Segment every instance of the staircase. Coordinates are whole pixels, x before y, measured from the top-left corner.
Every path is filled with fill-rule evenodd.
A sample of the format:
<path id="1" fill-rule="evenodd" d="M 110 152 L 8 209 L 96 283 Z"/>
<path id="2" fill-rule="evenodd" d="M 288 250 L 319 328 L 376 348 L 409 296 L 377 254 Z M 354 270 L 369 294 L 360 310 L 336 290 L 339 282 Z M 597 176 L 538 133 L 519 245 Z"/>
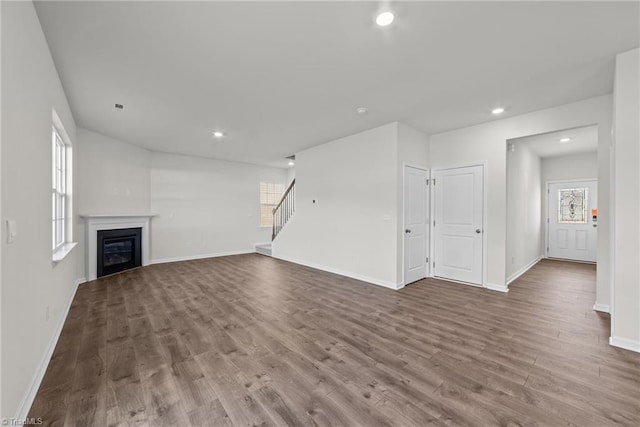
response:
<path id="1" fill-rule="evenodd" d="M 295 211 L 295 179 L 294 179 L 284 193 L 279 203 L 273 211 L 273 218 L 272 241 L 275 239 L 282 229 L 293 215 Z"/>
<path id="2" fill-rule="evenodd" d="M 284 193 L 280 201 L 276 206 L 273 211 L 272 241 L 274 240 L 295 212 L 295 179 L 294 179 Z M 272 256 L 272 243 L 264 243 L 262 244 L 256 244 L 255 249 L 257 253 L 268 256 Z"/>

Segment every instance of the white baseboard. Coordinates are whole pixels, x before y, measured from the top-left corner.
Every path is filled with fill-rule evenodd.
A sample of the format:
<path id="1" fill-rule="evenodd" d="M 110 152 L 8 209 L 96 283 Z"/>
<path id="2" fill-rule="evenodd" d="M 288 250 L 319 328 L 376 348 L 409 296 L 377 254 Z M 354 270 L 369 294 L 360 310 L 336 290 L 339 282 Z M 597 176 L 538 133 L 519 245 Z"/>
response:
<path id="1" fill-rule="evenodd" d="M 609 344 L 613 346 L 636 352 L 640 352 L 640 341 L 630 340 L 625 338 L 615 337 L 611 336 L 609 340 Z"/>
<path id="2" fill-rule="evenodd" d="M 355 273 L 320 265 L 292 258 L 280 256 L 272 256 L 274 258 L 293 263 L 336 274 L 369 283 L 391 289 L 396 290 L 403 288 L 405 284 L 400 284 L 369 277 Z"/>
<path id="3" fill-rule="evenodd" d="M 150 264 L 157 264 L 174 262 L 194 260 L 200 259 L 220 257 L 224 256 L 239 255 L 244 254 L 255 253 L 255 249 L 253 250 L 248 250 L 234 251 L 218 253 L 197 255 L 158 259 L 154 259 L 150 261 Z"/>
<path id="4" fill-rule="evenodd" d="M 593 307 L 593 310 L 606 313 L 610 313 L 610 305 L 600 304 L 596 302 Z"/>
<path id="5" fill-rule="evenodd" d="M 494 291 L 496 291 L 505 293 L 509 291 L 508 286 L 506 285 L 501 285 L 490 283 L 487 282 L 485 288 Z"/>
<path id="6" fill-rule="evenodd" d="M 543 257 L 539 256 L 528 264 L 507 278 L 507 286 L 525 273 L 540 261 Z"/>
<path id="7" fill-rule="evenodd" d="M 32 379 L 30 386 L 24 396 L 18 408 L 17 414 L 15 416 L 15 420 L 22 420 L 26 419 L 45 374 L 61 333 L 69 311 L 77 290 L 79 284 L 86 282 L 86 278 L 80 278 L 75 281 L 72 291 L 58 321 L 53 334 L 49 342 L 45 352 Z"/>

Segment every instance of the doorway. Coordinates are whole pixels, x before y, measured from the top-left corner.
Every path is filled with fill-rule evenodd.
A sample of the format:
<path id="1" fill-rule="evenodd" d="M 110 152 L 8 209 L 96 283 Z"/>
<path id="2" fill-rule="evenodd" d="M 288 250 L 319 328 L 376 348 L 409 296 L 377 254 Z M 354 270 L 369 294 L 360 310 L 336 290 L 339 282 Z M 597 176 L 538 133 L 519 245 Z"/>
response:
<path id="1" fill-rule="evenodd" d="M 595 263 L 597 254 L 597 181 L 592 179 L 587 181 L 575 181 L 549 182 L 547 186 L 547 257 L 569 260 Z"/>
<path id="2" fill-rule="evenodd" d="M 434 245 L 432 266 L 435 277 L 468 283 L 474 285 L 483 285 L 484 240 L 484 165 L 474 165 L 470 166 L 433 170 L 433 227 Z"/>
<path id="3" fill-rule="evenodd" d="M 427 244 L 429 231 L 428 226 L 428 194 L 429 186 L 427 170 L 416 167 L 405 165 L 404 170 L 404 285 L 406 285 L 427 277 L 428 267 L 428 248 Z"/>
<path id="4" fill-rule="evenodd" d="M 586 245 L 595 250 L 595 240 L 584 230 L 575 235 L 576 225 L 552 230 L 552 241 L 549 245 L 549 226 L 557 214 L 558 202 L 550 196 L 558 197 L 557 188 L 551 190 L 548 184 L 557 183 L 565 184 L 574 182 L 575 186 L 562 187 L 563 189 L 580 188 L 583 183 L 589 181 L 597 181 L 598 169 L 598 125 L 590 125 L 511 139 L 507 141 L 507 187 L 506 268 L 506 281 L 508 285 L 522 275 L 543 258 L 551 257 L 560 259 L 577 260 L 585 259 L 584 255 L 574 258 L 569 254 L 568 247 L 577 244 L 582 248 Z M 593 190 L 588 191 L 590 197 L 597 197 L 597 184 L 593 184 Z M 573 199 L 574 209 L 578 208 L 579 199 Z M 554 208 L 549 205 L 550 201 L 555 203 Z M 565 202 L 570 203 L 569 193 Z M 587 250 L 575 249 L 580 253 Z M 590 207 L 584 207 L 590 210 L 586 214 L 591 214 Z M 561 252 L 554 251 L 554 247 Z M 576 193 L 574 197 L 581 196 Z"/>

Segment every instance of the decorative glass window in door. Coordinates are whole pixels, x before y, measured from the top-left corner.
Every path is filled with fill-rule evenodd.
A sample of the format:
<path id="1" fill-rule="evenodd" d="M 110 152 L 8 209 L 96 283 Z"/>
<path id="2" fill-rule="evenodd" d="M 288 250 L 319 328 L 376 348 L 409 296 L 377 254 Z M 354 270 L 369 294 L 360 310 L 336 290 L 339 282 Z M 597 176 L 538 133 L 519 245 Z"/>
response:
<path id="1" fill-rule="evenodd" d="M 570 189 L 562 189 L 558 190 L 558 223 L 564 223 L 585 224 L 588 220 L 587 212 L 588 204 L 588 188 L 574 188 Z"/>

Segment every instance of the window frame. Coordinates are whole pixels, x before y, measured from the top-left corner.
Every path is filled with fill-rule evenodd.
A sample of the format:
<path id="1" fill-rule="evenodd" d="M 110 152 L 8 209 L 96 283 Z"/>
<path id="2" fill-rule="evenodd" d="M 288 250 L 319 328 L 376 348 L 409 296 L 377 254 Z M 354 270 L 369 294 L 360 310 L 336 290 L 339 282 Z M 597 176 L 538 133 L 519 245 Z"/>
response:
<path id="1" fill-rule="evenodd" d="M 66 232 L 67 210 L 66 212 L 67 198 L 67 172 L 66 168 L 67 146 L 60 132 L 54 124 L 52 127 L 52 244 L 54 253 L 67 243 Z"/>
<path id="2" fill-rule="evenodd" d="M 262 228 L 273 228 L 273 211 L 281 200 L 285 190 L 285 184 L 265 181 L 260 181 L 259 193 L 260 211 L 259 226 Z M 269 208 L 270 216 L 269 215 L 270 220 L 269 224 L 263 223 L 263 208 Z M 263 186 L 267 186 L 267 190 L 263 192 Z M 269 192 L 269 185 L 273 190 Z M 268 202 L 273 201 L 273 204 Z M 266 198 L 266 202 L 262 202 L 265 200 Z"/>
<path id="3" fill-rule="evenodd" d="M 52 227 L 50 247 L 52 251 L 52 260 L 54 264 L 63 260 L 77 244 L 73 239 L 73 222 L 72 218 L 73 208 L 73 154 L 71 141 L 54 109 L 52 113 L 51 138 L 51 171 L 51 211 L 50 223 Z"/>

